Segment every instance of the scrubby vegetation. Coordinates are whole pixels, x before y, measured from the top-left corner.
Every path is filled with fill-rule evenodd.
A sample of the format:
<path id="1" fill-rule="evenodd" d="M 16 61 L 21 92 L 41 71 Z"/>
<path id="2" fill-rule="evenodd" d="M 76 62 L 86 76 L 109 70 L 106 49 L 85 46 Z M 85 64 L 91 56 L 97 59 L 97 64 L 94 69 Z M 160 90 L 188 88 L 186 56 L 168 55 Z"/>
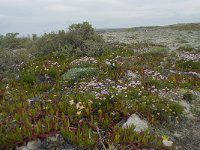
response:
<path id="1" fill-rule="evenodd" d="M 185 30 L 188 31 L 199 31 L 200 29 L 200 24 L 198 23 L 191 23 L 187 24 L 180 24 L 170 25 L 169 27 L 176 30 L 185 31 Z"/>
<path id="2" fill-rule="evenodd" d="M 162 128 L 168 129 L 173 128 L 185 119 L 184 108 L 176 97 L 179 96 L 178 90 L 182 88 L 190 90 L 199 90 L 200 86 L 197 75 L 188 76 L 184 74 L 171 73 L 170 70 L 177 69 L 181 71 L 199 71 L 199 60 L 195 61 L 185 61 L 182 57 L 178 60 L 178 55 L 172 55 L 168 49 L 157 45 L 141 44 L 135 44 L 131 45 L 123 44 L 115 44 L 107 43 L 97 34 L 89 23 L 85 22 L 81 24 L 74 24 L 70 26 L 68 31 L 62 31 L 46 34 L 40 37 L 35 35 L 30 38 L 21 38 L 11 34 L 1 37 L 0 41 L 1 53 L 1 71 L 2 69 L 0 96 L 0 149 L 8 149 L 23 145 L 27 142 L 38 138 L 43 139 L 58 133 L 62 135 L 65 140 L 83 149 L 141 149 L 145 148 L 164 149 L 175 149 L 176 144 L 175 142 L 169 146 L 164 143 L 170 143 L 173 138 L 169 134 L 161 132 Z M 132 125 L 129 129 L 122 126 L 132 114 L 138 114 L 142 119 L 147 121 L 149 127 L 145 131 L 139 132 L 135 131 L 136 126 Z M 192 103 L 192 96 L 186 92 L 183 98 Z M 9 80 L 5 80 L 11 72 L 15 77 L 11 76 Z M 18 55 L 23 50 L 28 54 Z M 13 53 L 13 49 L 18 50 Z M 176 57 L 177 61 L 173 61 Z M 16 68 L 13 68 L 14 63 Z"/>
<path id="3" fill-rule="evenodd" d="M 69 27 L 68 31 L 63 30 L 56 32 L 46 33 L 40 37 L 34 34 L 30 37 L 19 37 L 19 33 L 9 33 L 4 36 L 0 36 L 0 53 L 1 63 L 0 65 L 1 75 L 6 72 L 11 73 L 17 70 L 17 67 L 33 58 L 38 57 L 42 57 L 50 54 L 54 57 L 64 58 L 69 57 L 102 55 L 103 51 L 106 49 L 106 45 L 102 38 L 97 34 L 95 33 L 93 27 L 87 22 L 80 24 L 74 24 Z"/>

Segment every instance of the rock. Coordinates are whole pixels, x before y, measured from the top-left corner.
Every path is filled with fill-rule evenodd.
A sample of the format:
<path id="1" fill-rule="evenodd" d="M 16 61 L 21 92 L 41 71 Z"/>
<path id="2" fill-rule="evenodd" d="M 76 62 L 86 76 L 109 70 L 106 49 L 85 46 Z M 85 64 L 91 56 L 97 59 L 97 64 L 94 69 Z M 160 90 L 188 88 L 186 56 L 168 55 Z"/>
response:
<path id="1" fill-rule="evenodd" d="M 39 149 L 41 145 L 41 141 L 38 139 L 28 142 L 27 147 L 29 150 L 38 150 Z"/>
<path id="2" fill-rule="evenodd" d="M 51 136 L 47 138 L 47 141 L 53 142 L 57 142 L 60 141 L 58 142 L 62 141 L 63 143 L 63 137 L 59 134 L 54 135 L 56 136 Z"/>
<path id="3" fill-rule="evenodd" d="M 56 136 L 52 136 L 54 137 L 48 137 L 48 140 L 52 142 L 56 142 L 57 140 Z"/>
<path id="4" fill-rule="evenodd" d="M 107 65 L 112 65 L 111 62 L 110 62 L 106 60 L 105 63 Z"/>
<path id="5" fill-rule="evenodd" d="M 34 103 L 39 101 L 39 97 L 34 97 L 36 98 L 28 99 L 27 100 L 29 104 L 29 105 L 33 105 Z"/>
<path id="6" fill-rule="evenodd" d="M 124 128 L 128 128 L 132 126 L 133 124 L 135 127 L 134 131 L 139 132 L 145 131 L 148 127 L 148 125 L 147 121 L 140 119 L 140 117 L 136 114 L 132 114 L 128 119 L 123 125 L 122 127 Z"/>
<path id="7" fill-rule="evenodd" d="M 182 136 L 181 134 L 180 134 L 176 131 L 174 134 L 174 136 L 178 138 Z"/>
<path id="8" fill-rule="evenodd" d="M 127 75 L 128 79 L 133 80 L 138 78 L 138 75 L 137 74 L 132 72 L 131 70 L 127 70 Z"/>
<path id="9" fill-rule="evenodd" d="M 18 75 L 16 75 L 15 78 L 18 82 L 20 80 L 20 76 Z"/>
<path id="10" fill-rule="evenodd" d="M 164 140 L 163 141 L 163 145 L 167 147 L 171 147 L 173 144 L 173 142 L 172 141 Z"/>
<path id="11" fill-rule="evenodd" d="M 20 146 L 22 147 L 17 147 L 16 150 L 30 150 L 25 146 Z"/>
<path id="12" fill-rule="evenodd" d="M 51 77 L 46 74 L 45 75 L 45 80 L 49 80 Z"/>
<path id="13" fill-rule="evenodd" d="M 31 141 L 28 142 L 27 146 L 16 147 L 15 149 L 18 150 L 77 150 L 76 146 L 74 145 L 70 142 L 69 141 L 65 141 L 61 134 L 56 134 L 55 136 L 51 136 L 44 139 L 38 139 Z"/>
<path id="14" fill-rule="evenodd" d="M 50 149 L 59 148 L 57 147 L 61 148 L 65 148 L 64 144 L 65 142 L 63 138 L 60 134 L 56 134 L 55 136 L 48 137 L 46 140 L 47 146 L 45 148 Z"/>

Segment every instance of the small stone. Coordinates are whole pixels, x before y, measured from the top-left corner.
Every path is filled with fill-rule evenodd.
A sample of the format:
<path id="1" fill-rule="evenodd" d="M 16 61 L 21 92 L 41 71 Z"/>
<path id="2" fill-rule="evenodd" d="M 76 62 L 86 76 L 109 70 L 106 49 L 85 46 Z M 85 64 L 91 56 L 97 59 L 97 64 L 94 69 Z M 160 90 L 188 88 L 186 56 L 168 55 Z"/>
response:
<path id="1" fill-rule="evenodd" d="M 140 119 L 140 117 L 136 114 L 132 114 L 128 119 L 123 125 L 122 127 L 124 128 L 128 128 L 134 125 L 135 126 L 134 131 L 139 132 L 145 131 L 148 127 L 148 125 L 147 121 Z"/>
<path id="2" fill-rule="evenodd" d="M 49 140 L 53 142 L 56 142 L 57 141 L 57 137 L 55 136 L 51 137 L 48 137 Z"/>
<path id="3" fill-rule="evenodd" d="M 45 80 L 49 80 L 50 79 L 50 75 L 49 77 L 46 73 L 45 76 Z"/>
<path id="4" fill-rule="evenodd" d="M 180 134 L 176 131 L 174 134 L 174 136 L 178 138 L 182 136 L 181 134 Z"/>
<path id="5" fill-rule="evenodd" d="M 41 141 L 38 139 L 28 142 L 27 147 L 29 150 L 38 150 L 41 145 Z"/>
<path id="6" fill-rule="evenodd" d="M 22 147 L 17 147 L 16 150 L 27 150 L 29 149 L 25 146 L 20 146 Z"/>
<path id="7" fill-rule="evenodd" d="M 163 141 L 163 145 L 167 147 L 171 147 L 173 144 L 173 142 L 172 141 L 164 140 Z"/>
<path id="8" fill-rule="evenodd" d="M 33 105 L 35 103 L 39 101 L 39 97 L 34 97 L 36 98 L 28 99 L 27 98 L 27 102 L 30 104 L 28 105 Z"/>
<path id="9" fill-rule="evenodd" d="M 138 75 L 137 74 L 132 72 L 131 70 L 127 70 L 127 77 L 132 80 L 137 79 Z"/>

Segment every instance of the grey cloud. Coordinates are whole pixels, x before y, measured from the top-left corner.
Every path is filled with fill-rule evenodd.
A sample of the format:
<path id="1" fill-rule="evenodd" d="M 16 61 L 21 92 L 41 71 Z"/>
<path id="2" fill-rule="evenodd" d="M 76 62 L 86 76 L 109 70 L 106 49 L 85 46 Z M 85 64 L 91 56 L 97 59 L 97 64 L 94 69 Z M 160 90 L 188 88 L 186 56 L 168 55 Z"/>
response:
<path id="1" fill-rule="evenodd" d="M 8 32 L 19 32 L 23 34 L 34 33 L 40 33 L 54 31 L 61 29 L 65 29 L 70 24 L 84 21 L 88 21 L 92 23 L 95 27 L 99 28 L 126 27 L 146 25 L 160 25 L 176 23 L 181 22 L 199 22 L 200 16 L 200 10 L 199 8 L 200 4 L 200 0 L 167 0 L 163 1 L 159 0 L 0 0 L 0 34 L 4 34 Z"/>

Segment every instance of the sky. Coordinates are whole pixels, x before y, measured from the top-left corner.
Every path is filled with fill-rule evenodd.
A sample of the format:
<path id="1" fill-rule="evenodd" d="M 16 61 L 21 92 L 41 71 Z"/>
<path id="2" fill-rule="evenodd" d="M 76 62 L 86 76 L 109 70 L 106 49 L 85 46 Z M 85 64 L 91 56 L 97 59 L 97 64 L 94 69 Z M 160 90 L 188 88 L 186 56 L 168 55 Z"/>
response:
<path id="1" fill-rule="evenodd" d="M 24 35 L 35 33 L 40 34 L 47 32 L 55 31 L 60 30 L 67 30 L 68 26 L 74 23 L 80 23 L 84 21 L 88 21 L 92 24 L 94 28 L 120 28 L 140 26 L 165 25 L 179 23 L 200 22 L 200 0 L 0 0 L 0 34 L 3 34 L 11 32 L 17 32 Z"/>

